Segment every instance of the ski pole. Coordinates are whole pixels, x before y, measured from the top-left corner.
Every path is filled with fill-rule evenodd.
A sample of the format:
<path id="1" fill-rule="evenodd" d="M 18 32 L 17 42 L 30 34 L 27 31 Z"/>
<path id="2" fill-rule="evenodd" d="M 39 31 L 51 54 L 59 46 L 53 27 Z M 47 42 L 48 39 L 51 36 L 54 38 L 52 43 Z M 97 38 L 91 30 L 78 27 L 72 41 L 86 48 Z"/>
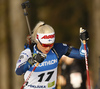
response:
<path id="1" fill-rule="evenodd" d="M 30 8 L 28 7 L 30 7 L 29 1 L 25 1 L 25 2 L 21 4 L 22 8 L 24 11 L 24 15 L 26 19 L 27 24 L 29 32 L 29 35 L 27 37 L 27 44 L 31 45 L 32 42 L 35 42 L 31 40 L 31 36 L 32 32 L 30 26 L 28 16 L 28 12 L 27 14 L 26 7 Z"/>
<path id="2" fill-rule="evenodd" d="M 30 8 L 28 7 L 30 7 L 29 2 L 30 1 L 27 1 L 21 4 L 22 8 L 24 11 L 24 15 L 26 18 L 26 20 L 29 31 L 30 37 L 31 35 L 31 30 L 28 17 L 28 12 L 27 14 L 26 7 Z"/>
<path id="3" fill-rule="evenodd" d="M 31 75 L 35 70 L 39 64 L 38 61 L 35 66 L 25 81 L 20 89 L 24 89 L 22 88 L 28 84 L 28 81 Z"/>
<path id="4" fill-rule="evenodd" d="M 87 53 L 86 48 L 86 40 L 84 40 L 82 41 L 84 45 L 85 55 L 85 61 L 86 69 L 87 77 L 88 89 L 91 89 L 90 82 L 89 70 L 88 65 Z M 81 34 L 84 30 L 85 29 L 80 28 L 80 32 Z"/>
<path id="5" fill-rule="evenodd" d="M 85 59 L 86 67 L 87 77 L 88 89 L 91 89 L 90 83 L 90 79 L 88 66 L 87 54 L 86 49 L 86 41 L 85 40 L 83 41 L 85 52 Z"/>

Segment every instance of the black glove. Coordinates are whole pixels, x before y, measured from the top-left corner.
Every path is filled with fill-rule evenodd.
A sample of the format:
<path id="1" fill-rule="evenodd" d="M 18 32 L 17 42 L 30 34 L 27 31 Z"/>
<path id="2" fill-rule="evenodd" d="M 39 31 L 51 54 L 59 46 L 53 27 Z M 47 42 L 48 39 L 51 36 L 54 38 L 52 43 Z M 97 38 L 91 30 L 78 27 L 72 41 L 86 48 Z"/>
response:
<path id="1" fill-rule="evenodd" d="M 83 40 L 81 41 L 85 40 L 87 40 L 85 41 L 89 40 L 89 36 L 87 31 L 85 29 L 84 31 L 80 33 L 80 40 Z"/>
<path id="2" fill-rule="evenodd" d="M 32 65 L 37 62 L 39 63 L 43 62 L 46 57 L 46 55 L 42 53 L 40 53 L 36 54 L 34 57 L 30 57 L 28 60 L 28 62 Z"/>
<path id="3" fill-rule="evenodd" d="M 35 60 L 39 63 L 43 62 L 46 57 L 46 55 L 42 53 L 41 54 L 39 53 L 32 58 Z"/>
<path id="4" fill-rule="evenodd" d="M 35 61 L 34 61 L 33 57 L 30 57 L 28 60 L 28 62 L 32 65 L 37 62 Z"/>

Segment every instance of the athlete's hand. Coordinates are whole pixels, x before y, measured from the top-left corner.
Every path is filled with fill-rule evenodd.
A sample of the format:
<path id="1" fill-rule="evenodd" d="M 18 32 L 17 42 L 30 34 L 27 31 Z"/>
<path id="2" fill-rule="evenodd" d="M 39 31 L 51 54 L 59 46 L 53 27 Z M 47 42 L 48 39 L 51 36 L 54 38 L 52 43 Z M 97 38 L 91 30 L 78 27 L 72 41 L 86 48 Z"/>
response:
<path id="1" fill-rule="evenodd" d="M 46 57 L 46 55 L 42 53 L 40 53 L 36 54 L 34 57 L 30 57 L 28 60 L 28 62 L 32 65 L 37 62 L 39 63 L 43 62 Z"/>
<path id="2" fill-rule="evenodd" d="M 46 55 L 42 53 L 39 53 L 32 58 L 37 61 L 39 63 L 43 62 L 46 57 Z"/>
<path id="3" fill-rule="evenodd" d="M 81 41 L 86 40 L 86 41 L 89 40 L 89 36 L 87 31 L 83 29 L 82 30 L 80 33 L 80 39 Z"/>
<path id="4" fill-rule="evenodd" d="M 28 60 L 28 61 L 32 66 L 35 62 L 36 63 L 34 59 L 32 58 L 34 57 L 30 57 Z"/>

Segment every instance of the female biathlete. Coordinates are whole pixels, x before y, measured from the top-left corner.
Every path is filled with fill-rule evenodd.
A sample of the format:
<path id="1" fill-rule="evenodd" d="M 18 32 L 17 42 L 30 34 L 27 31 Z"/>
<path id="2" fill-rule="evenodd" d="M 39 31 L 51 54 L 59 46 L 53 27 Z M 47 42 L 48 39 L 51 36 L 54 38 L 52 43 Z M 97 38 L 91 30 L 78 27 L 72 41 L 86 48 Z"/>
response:
<path id="1" fill-rule="evenodd" d="M 83 46 L 82 40 L 87 40 L 88 38 L 88 34 L 86 30 L 85 30 L 81 33 L 80 34 L 81 44 L 80 49 L 77 49 L 73 47 L 66 45 L 68 44 L 58 43 L 54 43 L 55 41 L 55 32 L 53 28 L 50 25 L 46 24 L 42 21 L 40 21 L 35 27 L 33 30 L 33 34 L 31 35 L 33 42 L 34 40 L 36 44 L 31 47 L 31 48 L 27 46 L 24 51 L 22 51 L 18 60 L 16 64 L 16 66 L 15 71 L 17 75 L 21 75 L 24 74 L 24 79 L 26 80 L 29 75 L 33 69 L 36 63 L 38 62 L 39 64 L 32 74 L 31 75 L 27 82 L 27 83 L 24 88 L 25 89 L 55 89 L 56 85 L 57 75 L 57 69 L 58 63 L 63 54 L 64 55 L 65 55 L 72 58 L 79 59 L 84 59 L 85 53 L 84 48 L 84 44 Z M 88 46 L 87 48 L 87 53 L 88 51 Z"/>

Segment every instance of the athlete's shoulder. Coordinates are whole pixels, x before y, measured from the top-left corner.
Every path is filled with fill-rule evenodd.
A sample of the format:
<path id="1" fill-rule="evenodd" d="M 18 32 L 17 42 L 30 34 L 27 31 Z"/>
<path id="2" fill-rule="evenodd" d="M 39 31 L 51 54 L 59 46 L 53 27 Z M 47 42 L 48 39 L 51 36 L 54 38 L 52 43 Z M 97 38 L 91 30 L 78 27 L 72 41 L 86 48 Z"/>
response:
<path id="1" fill-rule="evenodd" d="M 61 57 L 61 56 L 65 54 L 67 51 L 69 46 L 67 44 L 61 43 L 55 43 L 53 47 L 55 49 L 59 56 L 60 59 Z"/>
<path id="2" fill-rule="evenodd" d="M 60 48 L 58 47 L 62 48 L 60 47 L 65 47 L 69 45 L 62 43 L 55 43 L 54 46 L 54 48 Z"/>
<path id="3" fill-rule="evenodd" d="M 30 57 L 31 56 L 31 52 L 30 48 L 28 48 L 24 49 L 21 53 L 21 55 L 27 55 L 25 56 Z"/>
<path id="4" fill-rule="evenodd" d="M 27 48 L 23 50 L 22 53 L 24 52 L 29 53 L 31 52 L 30 48 Z"/>

